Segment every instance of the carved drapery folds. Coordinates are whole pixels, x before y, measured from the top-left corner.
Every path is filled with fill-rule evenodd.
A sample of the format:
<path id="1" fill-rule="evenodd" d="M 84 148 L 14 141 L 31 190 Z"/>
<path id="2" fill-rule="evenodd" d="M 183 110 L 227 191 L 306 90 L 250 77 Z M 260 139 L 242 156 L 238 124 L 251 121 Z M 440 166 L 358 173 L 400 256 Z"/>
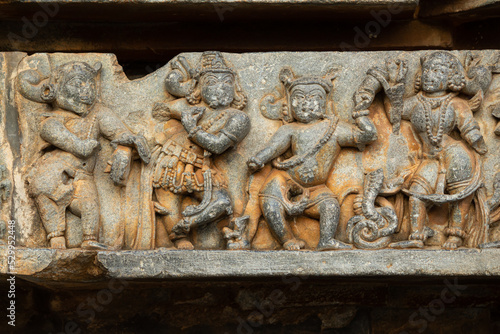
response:
<path id="1" fill-rule="evenodd" d="M 212 51 L 179 55 L 159 70 L 139 80 L 128 80 L 112 54 L 35 54 L 3 53 L 3 60 L 17 66 L 3 66 L 2 99 L 1 221 L 2 244 L 6 242 L 6 220 L 17 220 L 18 246 L 37 248 L 108 250 L 188 249 L 319 250 L 443 248 L 447 249 L 500 247 L 500 173 L 500 127 L 500 75 L 498 51 L 458 52 L 295 53 L 229 54 Z"/>

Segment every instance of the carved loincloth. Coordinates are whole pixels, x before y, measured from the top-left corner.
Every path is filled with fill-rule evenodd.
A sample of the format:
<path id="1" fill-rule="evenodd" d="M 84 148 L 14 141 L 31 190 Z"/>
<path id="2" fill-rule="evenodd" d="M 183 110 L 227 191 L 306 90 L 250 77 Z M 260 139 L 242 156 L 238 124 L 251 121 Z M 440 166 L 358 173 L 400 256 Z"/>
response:
<path id="1" fill-rule="evenodd" d="M 416 173 L 418 167 L 413 174 L 410 184 L 414 182 L 417 183 L 427 190 L 427 194 L 422 194 L 413 192 L 408 189 L 401 189 L 404 193 L 410 196 L 413 196 L 422 200 L 431 202 L 435 204 L 442 204 L 461 200 L 471 195 L 479 189 L 482 185 L 482 178 L 480 161 L 474 153 L 473 155 L 475 162 L 475 170 L 472 178 L 459 182 L 446 184 L 446 189 L 450 191 L 462 189 L 460 192 L 452 194 L 445 194 L 441 191 L 445 189 L 445 169 L 443 164 L 442 153 L 440 152 L 433 156 L 424 156 L 419 163 L 423 163 L 427 160 L 437 160 L 439 164 L 440 174 L 436 185 L 430 185 L 428 181 Z"/>
<path id="2" fill-rule="evenodd" d="M 336 195 L 324 184 L 316 185 L 318 186 L 306 187 L 302 186 L 295 181 L 293 179 L 286 171 L 275 170 L 270 176 L 272 179 L 274 172 L 285 178 L 287 186 L 282 189 L 281 197 L 276 194 L 267 193 L 264 186 L 259 193 L 259 198 L 270 198 L 274 199 L 284 206 L 287 207 L 291 206 L 299 202 L 306 201 L 305 210 L 315 206 L 328 199 L 334 199 L 338 200 Z M 292 201 L 288 198 L 294 199 Z"/>

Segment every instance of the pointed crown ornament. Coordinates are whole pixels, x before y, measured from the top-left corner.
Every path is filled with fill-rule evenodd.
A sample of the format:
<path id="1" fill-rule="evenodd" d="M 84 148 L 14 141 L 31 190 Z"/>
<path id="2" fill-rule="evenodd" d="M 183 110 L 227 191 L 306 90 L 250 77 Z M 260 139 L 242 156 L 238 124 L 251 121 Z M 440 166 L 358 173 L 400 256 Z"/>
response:
<path id="1" fill-rule="evenodd" d="M 223 73 L 229 73 L 234 74 L 234 71 L 228 67 L 226 62 L 223 56 L 220 52 L 216 51 L 207 51 L 202 54 L 200 61 L 200 67 L 198 70 L 200 76 L 208 72 Z"/>

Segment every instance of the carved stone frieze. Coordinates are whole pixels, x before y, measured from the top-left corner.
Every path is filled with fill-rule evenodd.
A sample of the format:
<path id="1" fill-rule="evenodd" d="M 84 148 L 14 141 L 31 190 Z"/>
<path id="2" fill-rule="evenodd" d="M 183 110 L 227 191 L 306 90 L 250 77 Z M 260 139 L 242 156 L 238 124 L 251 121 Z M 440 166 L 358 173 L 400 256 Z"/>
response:
<path id="1" fill-rule="evenodd" d="M 130 81 L 112 54 L 44 54 L 0 53 L 1 130 L 0 135 L 1 247 L 8 247 L 8 220 L 15 221 L 16 247 L 112 251 L 169 249 L 268 250 L 312 250 L 321 251 L 390 248 L 407 255 L 412 249 L 496 248 L 500 246 L 500 133 L 498 122 L 500 115 L 500 51 L 349 52 L 224 54 L 214 51 L 181 54 L 147 77 Z"/>

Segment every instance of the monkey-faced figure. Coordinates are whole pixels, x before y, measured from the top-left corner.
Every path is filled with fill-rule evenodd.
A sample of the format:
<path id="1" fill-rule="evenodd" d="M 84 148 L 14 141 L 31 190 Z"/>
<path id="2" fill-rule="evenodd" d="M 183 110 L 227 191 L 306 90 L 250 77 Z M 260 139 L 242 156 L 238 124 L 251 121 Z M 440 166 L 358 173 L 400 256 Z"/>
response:
<path id="1" fill-rule="evenodd" d="M 295 250 L 306 247 L 304 241 L 295 237 L 287 220 L 295 216 L 305 215 L 320 221 L 320 239 L 317 250 L 348 249 L 352 247 L 334 238 L 339 221 L 340 208 L 337 198 L 325 184 L 332 170 L 335 161 L 342 147 L 350 146 L 355 147 L 375 140 L 377 135 L 376 128 L 367 116 L 356 117 L 356 126 L 339 120 L 337 115 L 327 115 L 327 104 L 332 85 L 331 81 L 324 78 L 310 77 L 294 78 L 291 70 L 284 68 L 280 75 L 288 99 L 287 104 L 290 108 L 290 115 L 286 123 L 279 128 L 264 148 L 248 161 L 249 168 L 254 171 L 261 168 L 273 159 L 273 169 L 267 178 L 259 193 L 261 210 L 273 234 L 286 250 Z"/>
<path id="2" fill-rule="evenodd" d="M 71 62 L 59 66 L 45 82 L 41 81 L 38 72 L 30 70 L 21 73 L 18 79 L 22 95 L 32 100 L 50 104 L 53 110 L 43 115 L 40 127 L 40 136 L 45 142 L 41 157 L 34 163 L 27 177 L 28 189 L 35 202 L 51 248 L 66 249 L 66 211 L 68 210 L 81 219 L 83 233 L 81 249 L 107 249 L 107 246 L 98 242 L 99 222 L 99 200 L 94 178 L 94 170 L 100 145 L 98 139 L 102 137 L 108 138 L 116 149 L 112 158 L 111 177 L 116 184 L 123 184 L 130 161 L 130 150 L 121 150 L 126 146 L 136 147 L 141 158 L 147 163 L 150 155 L 146 140 L 141 136 L 134 135 L 116 115 L 98 102 L 97 78 L 101 69 L 101 64 L 97 63 L 93 67 L 83 62 Z"/>

